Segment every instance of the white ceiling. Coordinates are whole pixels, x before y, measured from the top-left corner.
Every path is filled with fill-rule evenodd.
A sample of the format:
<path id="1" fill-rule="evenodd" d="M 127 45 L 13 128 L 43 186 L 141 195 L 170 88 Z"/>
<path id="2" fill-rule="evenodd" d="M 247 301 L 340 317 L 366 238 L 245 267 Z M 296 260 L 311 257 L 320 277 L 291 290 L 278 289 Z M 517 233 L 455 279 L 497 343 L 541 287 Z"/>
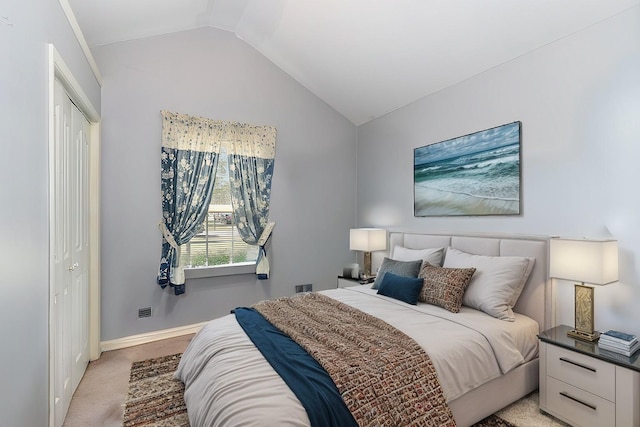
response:
<path id="1" fill-rule="evenodd" d="M 75 14 L 90 47 L 206 26 L 210 26 L 233 32 L 354 123 L 358 125 L 587 27 L 640 4 L 640 0 L 68 0 Z"/>

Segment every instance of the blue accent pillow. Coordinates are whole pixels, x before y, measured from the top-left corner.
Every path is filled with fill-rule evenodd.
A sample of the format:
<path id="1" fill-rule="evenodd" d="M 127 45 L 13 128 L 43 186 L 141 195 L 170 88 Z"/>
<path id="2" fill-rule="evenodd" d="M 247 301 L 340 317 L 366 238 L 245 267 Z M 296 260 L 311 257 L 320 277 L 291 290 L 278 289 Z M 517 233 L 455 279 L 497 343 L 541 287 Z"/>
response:
<path id="1" fill-rule="evenodd" d="M 385 257 L 379 269 L 374 283 L 371 289 L 378 289 L 386 273 L 389 272 L 400 276 L 416 278 L 419 274 L 422 264 L 422 260 L 410 261 L 398 261 Z"/>
<path id="2" fill-rule="evenodd" d="M 387 272 L 381 282 L 377 293 L 383 295 L 414 305 L 417 305 L 418 297 L 422 289 L 424 282 L 424 278 L 416 278 L 400 276 L 389 272 Z"/>

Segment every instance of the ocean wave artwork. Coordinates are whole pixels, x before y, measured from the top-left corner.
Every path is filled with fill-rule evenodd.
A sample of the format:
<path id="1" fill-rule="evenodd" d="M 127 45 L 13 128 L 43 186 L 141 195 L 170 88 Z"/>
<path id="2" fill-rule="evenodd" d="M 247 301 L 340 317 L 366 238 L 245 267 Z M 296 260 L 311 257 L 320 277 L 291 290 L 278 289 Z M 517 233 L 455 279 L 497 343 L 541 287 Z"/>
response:
<path id="1" fill-rule="evenodd" d="M 414 216 L 513 215 L 520 215 L 520 168 L 521 122 L 518 121 L 467 135 L 417 148 L 414 151 Z"/>

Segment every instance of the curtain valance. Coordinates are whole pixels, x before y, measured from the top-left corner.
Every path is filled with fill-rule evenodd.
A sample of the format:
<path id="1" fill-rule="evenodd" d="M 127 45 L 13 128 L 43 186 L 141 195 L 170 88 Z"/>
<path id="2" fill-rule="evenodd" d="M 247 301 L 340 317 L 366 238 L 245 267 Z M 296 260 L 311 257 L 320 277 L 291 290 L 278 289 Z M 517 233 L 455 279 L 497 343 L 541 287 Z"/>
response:
<path id="1" fill-rule="evenodd" d="M 260 158 L 270 159 L 275 157 L 276 134 L 276 127 L 255 125 L 236 122 L 218 121 L 210 119 L 166 111 L 162 111 L 163 122 L 162 141 L 163 147 L 191 151 L 219 153 L 221 147 L 224 147 L 228 155 L 236 155 Z"/>

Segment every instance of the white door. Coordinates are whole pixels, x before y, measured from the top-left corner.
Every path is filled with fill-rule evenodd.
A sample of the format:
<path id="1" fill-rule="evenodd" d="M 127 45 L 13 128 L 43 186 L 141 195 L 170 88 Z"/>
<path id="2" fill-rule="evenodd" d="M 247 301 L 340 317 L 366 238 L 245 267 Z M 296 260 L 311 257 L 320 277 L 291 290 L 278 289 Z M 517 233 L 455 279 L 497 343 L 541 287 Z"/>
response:
<path id="1" fill-rule="evenodd" d="M 52 295 L 51 308 L 51 348 L 53 360 L 54 425 L 62 426 L 73 393 L 81 379 L 88 362 L 88 279 L 89 275 L 88 224 L 89 215 L 88 202 L 88 121 L 71 101 L 62 85 L 55 80 L 54 113 L 55 139 L 52 147 L 51 200 L 52 212 L 51 227 Z"/>
<path id="2" fill-rule="evenodd" d="M 71 236 L 72 240 L 71 251 L 72 262 L 71 289 L 71 357 L 71 378 L 73 394 L 84 374 L 89 360 L 89 288 L 89 220 L 88 187 L 89 180 L 88 167 L 88 137 L 90 124 L 76 106 L 72 104 L 72 149 L 71 186 L 72 190 L 71 197 Z"/>

